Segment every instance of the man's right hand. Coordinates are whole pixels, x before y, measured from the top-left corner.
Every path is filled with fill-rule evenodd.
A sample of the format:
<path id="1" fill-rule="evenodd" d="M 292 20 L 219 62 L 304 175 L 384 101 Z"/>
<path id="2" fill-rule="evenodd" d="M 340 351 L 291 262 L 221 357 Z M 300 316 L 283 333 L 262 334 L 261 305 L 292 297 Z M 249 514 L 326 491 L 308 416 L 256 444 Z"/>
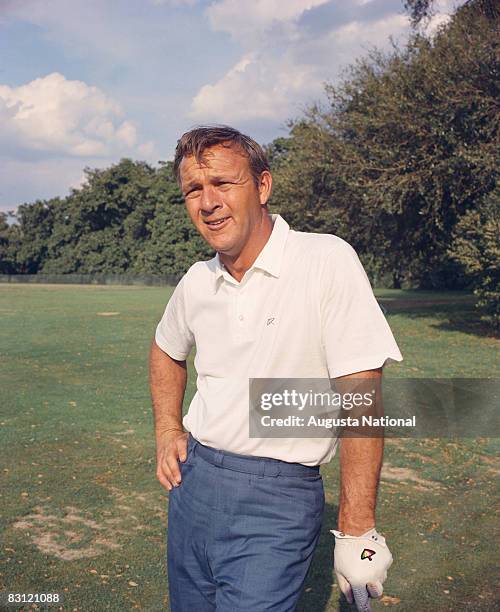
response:
<path id="1" fill-rule="evenodd" d="M 158 436 L 156 441 L 157 451 L 157 467 L 156 474 L 159 481 L 163 487 L 170 491 L 173 487 L 177 487 L 181 482 L 181 475 L 178 461 L 184 462 L 187 457 L 187 446 L 189 433 L 179 429 L 166 432 Z"/>

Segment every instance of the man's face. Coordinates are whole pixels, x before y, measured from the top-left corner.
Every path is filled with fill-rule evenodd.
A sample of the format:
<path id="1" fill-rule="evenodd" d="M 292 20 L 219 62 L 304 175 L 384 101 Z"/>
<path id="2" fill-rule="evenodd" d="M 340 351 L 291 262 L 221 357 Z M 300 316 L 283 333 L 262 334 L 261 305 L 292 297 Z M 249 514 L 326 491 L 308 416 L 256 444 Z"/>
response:
<path id="1" fill-rule="evenodd" d="M 249 240 L 254 229 L 262 220 L 262 205 L 266 203 L 269 192 L 265 186 L 257 188 L 252 177 L 247 157 L 235 147 L 216 145 L 204 151 L 202 164 L 199 164 L 193 156 L 183 158 L 180 167 L 181 186 L 189 216 L 199 232 L 215 251 L 234 257 L 238 256 Z"/>

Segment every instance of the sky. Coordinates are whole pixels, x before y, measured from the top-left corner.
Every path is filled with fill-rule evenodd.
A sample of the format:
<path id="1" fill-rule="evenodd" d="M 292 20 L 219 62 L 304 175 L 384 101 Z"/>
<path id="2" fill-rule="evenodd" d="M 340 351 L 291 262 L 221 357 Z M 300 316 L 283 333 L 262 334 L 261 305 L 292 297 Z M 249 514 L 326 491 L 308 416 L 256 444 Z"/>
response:
<path id="1" fill-rule="evenodd" d="M 324 99 L 324 83 L 337 83 L 346 67 L 373 47 L 390 49 L 390 37 L 401 46 L 407 40 L 411 27 L 401 0 L 0 0 L 0 211 L 15 210 L 19 204 L 64 195 L 84 182 L 84 167 L 104 168 L 127 156 L 154 164 L 161 160 L 173 159 L 176 142 L 185 131 L 198 124 L 223 123 L 236 127 L 264 144 L 287 134 L 287 121 L 300 116 L 309 104 Z M 435 32 L 464 0 L 437 0 L 433 17 L 426 26 L 429 33 Z"/>

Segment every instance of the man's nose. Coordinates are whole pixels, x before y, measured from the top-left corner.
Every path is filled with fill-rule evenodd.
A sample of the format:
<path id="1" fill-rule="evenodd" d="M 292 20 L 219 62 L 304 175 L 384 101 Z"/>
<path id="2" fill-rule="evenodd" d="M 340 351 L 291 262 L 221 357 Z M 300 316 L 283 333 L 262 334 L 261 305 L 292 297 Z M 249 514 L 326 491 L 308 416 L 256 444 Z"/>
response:
<path id="1" fill-rule="evenodd" d="M 201 194 L 200 205 L 202 212 L 206 214 L 210 214 L 222 206 L 219 195 L 216 190 L 209 186 L 204 188 Z"/>

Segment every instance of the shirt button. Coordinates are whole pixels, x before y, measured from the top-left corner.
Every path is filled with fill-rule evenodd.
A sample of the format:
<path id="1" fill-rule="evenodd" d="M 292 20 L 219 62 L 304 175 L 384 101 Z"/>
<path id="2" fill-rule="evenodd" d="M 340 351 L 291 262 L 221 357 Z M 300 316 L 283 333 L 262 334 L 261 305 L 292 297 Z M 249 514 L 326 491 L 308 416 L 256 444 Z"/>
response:
<path id="1" fill-rule="evenodd" d="M 240 314 L 238 317 L 239 320 L 242 321 L 244 320 L 244 316 Z"/>

